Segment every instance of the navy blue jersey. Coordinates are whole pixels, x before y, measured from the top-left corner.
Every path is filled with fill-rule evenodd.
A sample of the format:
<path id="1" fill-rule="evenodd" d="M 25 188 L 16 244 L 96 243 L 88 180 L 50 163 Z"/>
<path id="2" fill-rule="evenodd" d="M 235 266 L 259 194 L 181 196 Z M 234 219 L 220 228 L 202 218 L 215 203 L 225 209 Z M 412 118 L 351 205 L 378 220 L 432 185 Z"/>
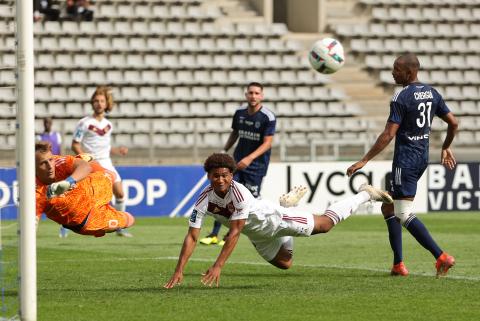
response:
<path id="1" fill-rule="evenodd" d="M 398 167 L 403 168 L 419 168 L 428 164 L 429 144 L 429 138 L 432 122 L 434 115 L 441 117 L 450 112 L 441 95 L 432 87 L 426 84 L 420 83 L 412 83 L 404 88 L 393 96 L 390 105 L 390 115 L 387 121 L 396 123 L 400 125 L 396 135 L 395 147 L 393 164 Z"/>
<path id="2" fill-rule="evenodd" d="M 273 136 L 275 132 L 276 120 L 274 113 L 266 107 L 263 107 L 253 115 L 248 115 L 248 107 L 242 107 L 237 109 L 233 117 L 232 125 L 232 129 L 238 132 L 239 140 L 234 152 L 234 158 L 237 163 L 242 159 L 250 154 L 258 148 L 263 142 L 265 136 Z M 270 149 L 262 155 L 258 157 L 246 168 L 243 171 L 252 175 L 265 176 L 268 168 L 271 153 Z"/>

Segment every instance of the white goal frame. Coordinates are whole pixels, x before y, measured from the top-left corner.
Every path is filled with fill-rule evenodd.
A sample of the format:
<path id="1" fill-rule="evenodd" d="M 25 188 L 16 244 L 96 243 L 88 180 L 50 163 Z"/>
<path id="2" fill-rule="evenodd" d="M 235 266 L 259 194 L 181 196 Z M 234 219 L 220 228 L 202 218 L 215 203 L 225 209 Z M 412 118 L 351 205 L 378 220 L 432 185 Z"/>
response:
<path id="1" fill-rule="evenodd" d="M 35 137 L 34 122 L 34 78 L 33 19 L 33 0 L 16 0 L 15 24 L 16 28 L 16 72 L 17 78 L 16 83 L 17 109 L 16 132 L 16 162 L 19 191 L 19 222 L 18 226 L 19 248 L 20 317 L 22 321 L 37 321 L 37 285 L 36 252 L 35 200 L 35 162 L 34 141 Z"/>

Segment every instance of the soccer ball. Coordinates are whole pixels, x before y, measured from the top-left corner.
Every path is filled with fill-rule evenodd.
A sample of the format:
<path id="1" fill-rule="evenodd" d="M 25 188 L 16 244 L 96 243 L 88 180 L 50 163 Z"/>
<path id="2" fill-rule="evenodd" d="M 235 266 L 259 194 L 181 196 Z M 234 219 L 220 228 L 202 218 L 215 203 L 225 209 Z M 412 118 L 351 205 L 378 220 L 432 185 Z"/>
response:
<path id="1" fill-rule="evenodd" d="M 343 47 L 339 41 L 335 39 L 331 38 L 325 38 L 315 42 L 312 47 L 310 51 L 308 56 L 310 64 L 315 71 L 326 74 L 330 74 L 335 72 L 339 70 L 344 64 L 345 60 Z"/>

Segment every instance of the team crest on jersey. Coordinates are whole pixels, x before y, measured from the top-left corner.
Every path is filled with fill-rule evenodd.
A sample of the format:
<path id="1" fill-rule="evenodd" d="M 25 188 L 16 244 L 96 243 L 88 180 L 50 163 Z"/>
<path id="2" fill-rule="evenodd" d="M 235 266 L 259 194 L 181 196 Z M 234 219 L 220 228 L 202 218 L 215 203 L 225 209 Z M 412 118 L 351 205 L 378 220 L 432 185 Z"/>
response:
<path id="1" fill-rule="evenodd" d="M 255 128 L 260 128 L 261 125 L 260 122 L 256 121 L 258 122 L 255 122 Z"/>
<path id="2" fill-rule="evenodd" d="M 192 212 L 192 214 L 190 216 L 190 222 L 194 223 L 196 222 L 197 214 L 197 210 L 194 209 Z"/>
<path id="3" fill-rule="evenodd" d="M 227 210 L 231 213 L 233 213 L 235 210 L 235 208 L 232 202 L 231 201 L 228 205 L 227 203 Z"/>
<path id="4" fill-rule="evenodd" d="M 89 124 L 88 130 L 92 131 L 101 136 L 103 136 L 108 133 L 111 128 L 110 124 L 109 126 L 108 124 L 105 128 L 101 129 L 92 124 L 90 126 Z"/>

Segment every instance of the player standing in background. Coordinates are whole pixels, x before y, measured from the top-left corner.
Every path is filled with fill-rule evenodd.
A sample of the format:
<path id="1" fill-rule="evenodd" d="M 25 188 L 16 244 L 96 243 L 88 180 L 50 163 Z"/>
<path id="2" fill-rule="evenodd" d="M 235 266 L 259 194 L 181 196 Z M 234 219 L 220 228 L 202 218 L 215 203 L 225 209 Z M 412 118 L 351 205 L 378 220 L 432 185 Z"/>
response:
<path id="1" fill-rule="evenodd" d="M 448 124 L 447 133 L 443 143 L 441 154 L 441 163 L 450 170 L 455 167 L 456 161 L 450 147 L 458 128 L 458 123 L 455 117 L 446 105 L 441 95 L 432 86 L 419 82 L 417 75 L 420 65 L 418 58 L 414 54 L 408 53 L 397 58 L 394 63 L 392 74 L 396 84 L 404 86 L 402 90 L 394 95 L 390 104 L 390 114 L 383 132 L 369 151 L 362 159 L 351 166 L 347 170 L 347 175 L 350 176 L 365 165 L 370 160 L 383 150 L 395 136 L 395 147 L 392 168 L 392 194 L 394 201 L 393 205 L 383 203 L 382 210 L 388 228 L 390 244 L 394 254 L 394 259 L 391 274 L 405 276 L 409 274 L 403 262 L 402 251 L 402 224 L 423 247 L 432 253 L 436 260 L 437 277 L 446 274 L 455 263 L 454 257 L 441 250 L 421 221 L 413 214 L 413 201 L 416 194 L 417 183 L 428 165 L 429 149 L 429 137 L 433 118 L 435 114 Z"/>
<path id="2" fill-rule="evenodd" d="M 235 143 L 238 138 L 238 143 L 234 151 L 234 158 L 237 163 L 234 179 L 245 186 L 252 194 L 255 198 L 259 197 L 263 178 L 266 175 L 270 159 L 273 136 L 275 134 L 276 118 L 273 112 L 269 109 L 263 106 L 262 102 L 264 98 L 263 89 L 263 85 L 257 82 L 252 82 L 247 85 L 245 96 L 247 102 L 247 106 L 243 106 L 236 110 L 232 122 L 232 131 L 224 147 L 224 152 L 227 152 Z M 207 245 L 214 244 L 224 245 L 224 240 L 218 241 L 218 234 L 221 226 L 221 222 L 215 221 L 212 232 L 206 237 L 201 239 L 200 243 Z"/>
<path id="3" fill-rule="evenodd" d="M 52 130 L 53 121 L 51 117 L 45 117 L 43 120 L 44 129 L 43 133 L 37 136 L 36 141 L 45 141 L 50 143 L 51 147 L 51 151 L 53 155 L 61 155 L 62 151 L 62 138 L 60 133 Z M 68 230 L 61 225 L 59 232 L 59 238 L 66 238 L 68 235 Z"/>
<path id="4" fill-rule="evenodd" d="M 210 183 L 200 194 L 189 219 L 189 229 L 185 238 L 174 273 L 164 287 L 170 289 L 182 282 L 184 268 L 193 252 L 197 242 L 202 224 L 206 215 L 212 216 L 230 229 L 225 242 L 216 261 L 203 275 L 201 282 L 206 286 L 219 285 L 221 270 L 234 249 L 241 233 L 245 234 L 254 246 L 259 255 L 271 264 L 280 269 L 289 269 L 293 262 L 293 237 L 305 237 L 320 233 L 327 233 L 336 225 L 347 218 L 363 203 L 372 200 L 392 203 L 392 199 L 388 193 L 365 184 L 360 187 L 360 193 L 330 205 L 323 215 L 315 215 L 292 207 L 297 205 L 299 200 L 304 193 L 299 189 L 283 196 L 279 201 L 286 206 L 281 206 L 267 200 L 256 199 L 246 187 L 232 179 L 236 166 L 236 161 L 226 154 L 217 153 L 208 157 L 204 164 L 204 169 L 208 176 Z"/>
<path id="5" fill-rule="evenodd" d="M 102 167 L 115 173 L 116 177 L 113 187 L 113 193 L 115 197 L 115 207 L 118 211 L 125 212 L 124 193 L 121 178 L 113 165 L 110 156 L 112 154 L 125 156 L 128 152 L 128 148 L 122 146 L 117 148 L 111 147 L 111 137 L 113 129 L 112 123 L 104 116 L 113 110 L 114 103 L 110 88 L 105 86 L 98 86 L 91 97 L 91 103 L 93 110 L 93 115 L 82 118 L 78 123 L 74 133 L 71 148 L 76 155 L 86 153 L 91 154 L 94 158 Z M 128 232 L 119 228 L 116 235 L 128 237 L 133 236 Z"/>
<path id="6" fill-rule="evenodd" d="M 51 117 L 45 117 L 43 120 L 44 132 L 36 137 L 37 142 L 38 141 L 46 141 L 50 142 L 51 146 L 52 154 L 56 155 L 60 155 L 62 150 L 62 138 L 60 133 L 56 131 L 53 131 L 52 128 L 53 121 Z"/>

